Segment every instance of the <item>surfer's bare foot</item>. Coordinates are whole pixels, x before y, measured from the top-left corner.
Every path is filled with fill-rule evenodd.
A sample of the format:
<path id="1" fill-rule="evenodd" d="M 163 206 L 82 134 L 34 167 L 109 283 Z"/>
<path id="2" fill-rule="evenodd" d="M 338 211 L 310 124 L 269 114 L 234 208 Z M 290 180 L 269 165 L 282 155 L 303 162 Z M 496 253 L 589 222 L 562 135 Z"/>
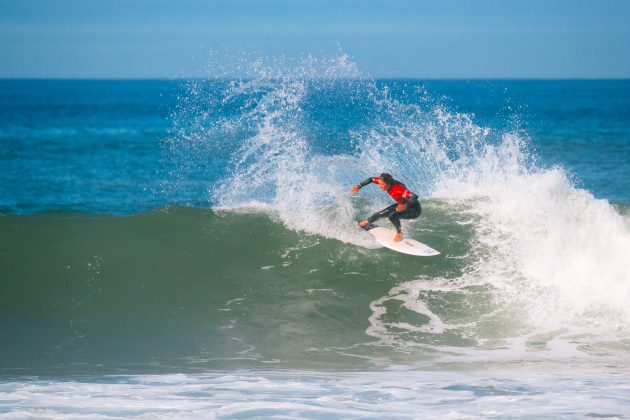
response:
<path id="1" fill-rule="evenodd" d="M 394 242 L 398 242 L 402 240 L 403 238 L 401 234 L 399 233 L 398 233 L 394 236 L 393 240 Z"/>
<path id="2" fill-rule="evenodd" d="M 366 220 L 362 220 L 364 221 L 360 221 L 358 224 L 359 227 L 363 227 L 367 226 L 369 222 Z"/>

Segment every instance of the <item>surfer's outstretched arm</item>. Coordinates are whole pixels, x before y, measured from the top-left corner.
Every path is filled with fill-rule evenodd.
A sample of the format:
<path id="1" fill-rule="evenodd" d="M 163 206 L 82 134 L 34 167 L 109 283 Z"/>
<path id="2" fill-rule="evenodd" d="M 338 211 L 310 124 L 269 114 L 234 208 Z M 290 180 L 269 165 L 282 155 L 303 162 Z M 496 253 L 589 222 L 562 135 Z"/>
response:
<path id="1" fill-rule="evenodd" d="M 363 187 L 371 183 L 375 183 L 374 178 L 371 177 L 364 180 L 360 183 L 358 184 L 360 189 L 362 187 Z"/>
<path id="2" fill-rule="evenodd" d="M 375 178 L 367 178 L 360 183 L 354 186 L 350 189 L 350 193 L 355 193 L 355 192 L 359 191 L 359 189 L 371 183 L 375 182 Z"/>

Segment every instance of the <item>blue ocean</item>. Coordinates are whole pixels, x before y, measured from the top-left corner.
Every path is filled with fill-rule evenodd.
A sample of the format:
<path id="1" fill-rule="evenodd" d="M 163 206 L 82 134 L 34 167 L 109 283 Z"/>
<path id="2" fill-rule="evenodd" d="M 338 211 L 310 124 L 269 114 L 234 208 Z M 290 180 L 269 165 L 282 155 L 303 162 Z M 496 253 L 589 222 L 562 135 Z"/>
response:
<path id="1" fill-rule="evenodd" d="M 361 74 L 343 58 L 294 66 L 253 66 L 245 76 L 184 80 L 0 80 L 0 418 L 168 418 L 630 418 L 630 80 L 377 80 Z M 386 171 L 419 195 L 423 210 L 420 218 L 403 221 L 404 233 L 442 252 L 438 257 L 413 257 L 381 247 L 355 223 L 390 204 L 390 198 L 373 185 L 349 195 L 351 186 Z"/>

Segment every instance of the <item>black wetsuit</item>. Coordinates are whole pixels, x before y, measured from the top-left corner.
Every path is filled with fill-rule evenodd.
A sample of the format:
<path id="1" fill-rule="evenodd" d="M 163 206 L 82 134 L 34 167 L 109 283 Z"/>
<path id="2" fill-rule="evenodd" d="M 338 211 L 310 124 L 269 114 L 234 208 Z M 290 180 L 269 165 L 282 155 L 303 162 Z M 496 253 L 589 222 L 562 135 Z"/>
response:
<path id="1" fill-rule="evenodd" d="M 400 219 L 411 219 L 416 218 L 420 215 L 422 210 L 417 195 L 408 190 L 401 182 L 394 181 L 387 193 L 397 202 L 380 211 L 374 214 L 367 219 L 370 224 L 381 218 L 388 217 L 398 233 L 402 233 Z M 376 178 L 368 178 L 360 183 L 358 187 L 362 187 L 372 183 L 376 183 Z M 396 211 L 396 207 L 400 204 L 406 205 L 406 209 L 401 212 Z"/>

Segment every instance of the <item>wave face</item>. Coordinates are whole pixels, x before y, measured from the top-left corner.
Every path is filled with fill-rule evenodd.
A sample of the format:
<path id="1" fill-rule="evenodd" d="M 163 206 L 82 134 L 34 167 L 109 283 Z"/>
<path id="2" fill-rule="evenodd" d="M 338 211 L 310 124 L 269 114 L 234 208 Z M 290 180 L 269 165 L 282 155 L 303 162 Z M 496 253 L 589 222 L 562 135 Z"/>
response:
<path id="1" fill-rule="evenodd" d="M 601 250 L 577 241 L 594 227 L 572 229 L 565 238 L 550 227 L 534 241 L 506 228 L 500 217 L 518 217 L 501 211 L 494 213 L 492 199 L 487 197 L 462 203 L 451 199 L 425 199 L 425 219 L 409 227 L 409 231 L 444 252 L 437 258 L 411 257 L 380 248 L 356 246 L 319 235 L 299 233 L 265 214 L 175 207 L 128 217 L 101 217 L 66 214 L 6 215 L 0 218 L 3 279 L 0 297 L 4 373 L 122 372 L 135 371 L 149 372 L 215 370 L 239 368 L 340 370 L 384 368 L 401 364 L 476 363 L 579 359 L 583 360 L 624 357 L 630 352 L 624 277 L 624 260 L 600 262 Z M 606 242 L 627 240 L 612 209 L 574 191 L 593 207 L 590 212 L 603 212 L 609 217 L 599 225 L 608 228 Z M 575 224 L 575 214 L 569 213 L 565 223 Z M 628 249 L 609 249 L 618 256 Z"/>
<path id="2" fill-rule="evenodd" d="M 319 236 L 298 234 L 263 215 L 186 208 L 171 208 L 129 217 L 92 217 L 64 214 L 0 217 L 2 232 L 0 261 L 5 272 L 1 290 L 3 369 L 67 369 L 127 367 L 143 370 L 196 369 L 260 366 L 339 368 L 371 365 L 366 361 L 383 350 L 366 332 L 372 316 L 371 302 L 387 294 L 393 283 L 421 272 L 436 276 L 444 270 L 461 271 L 462 265 L 458 259 L 446 260 L 441 269 L 425 259 L 412 258 L 378 249 L 366 249 Z M 463 240 L 448 241 L 432 234 L 436 246 L 459 253 L 463 252 Z M 430 223 L 450 229 L 452 216 L 447 212 Z M 464 235 L 468 227 L 457 229 Z"/>
<path id="3" fill-rule="evenodd" d="M 29 207 L 5 198 L 5 209 L 40 209 L 30 216 L 7 210 L 0 220 L 1 311 L 3 372 L 116 371 L 153 372 L 242 368 L 344 370 L 459 363 L 510 363 L 518 361 L 595 360 L 613 364 L 630 353 L 630 239 L 628 202 L 611 203 L 579 187 L 575 175 L 560 165 L 551 165 L 517 118 L 484 125 L 472 114 L 451 109 L 443 98 L 434 98 L 417 83 L 365 80 L 345 55 L 328 60 L 309 58 L 298 63 L 251 61 L 242 80 L 221 79 L 189 82 L 172 114 L 173 126 L 162 142 L 163 164 L 157 181 L 143 171 L 143 179 L 155 182 L 133 197 L 101 190 L 96 208 L 87 201 L 78 206 Z M 386 170 L 421 196 L 423 212 L 419 219 L 403 222 L 406 234 L 429 244 L 443 253 L 436 258 L 415 258 L 384 250 L 354 223 L 388 204 L 387 197 L 373 186 L 349 196 L 348 187 Z M 124 203 L 121 217 L 97 215 L 120 199 Z"/>

